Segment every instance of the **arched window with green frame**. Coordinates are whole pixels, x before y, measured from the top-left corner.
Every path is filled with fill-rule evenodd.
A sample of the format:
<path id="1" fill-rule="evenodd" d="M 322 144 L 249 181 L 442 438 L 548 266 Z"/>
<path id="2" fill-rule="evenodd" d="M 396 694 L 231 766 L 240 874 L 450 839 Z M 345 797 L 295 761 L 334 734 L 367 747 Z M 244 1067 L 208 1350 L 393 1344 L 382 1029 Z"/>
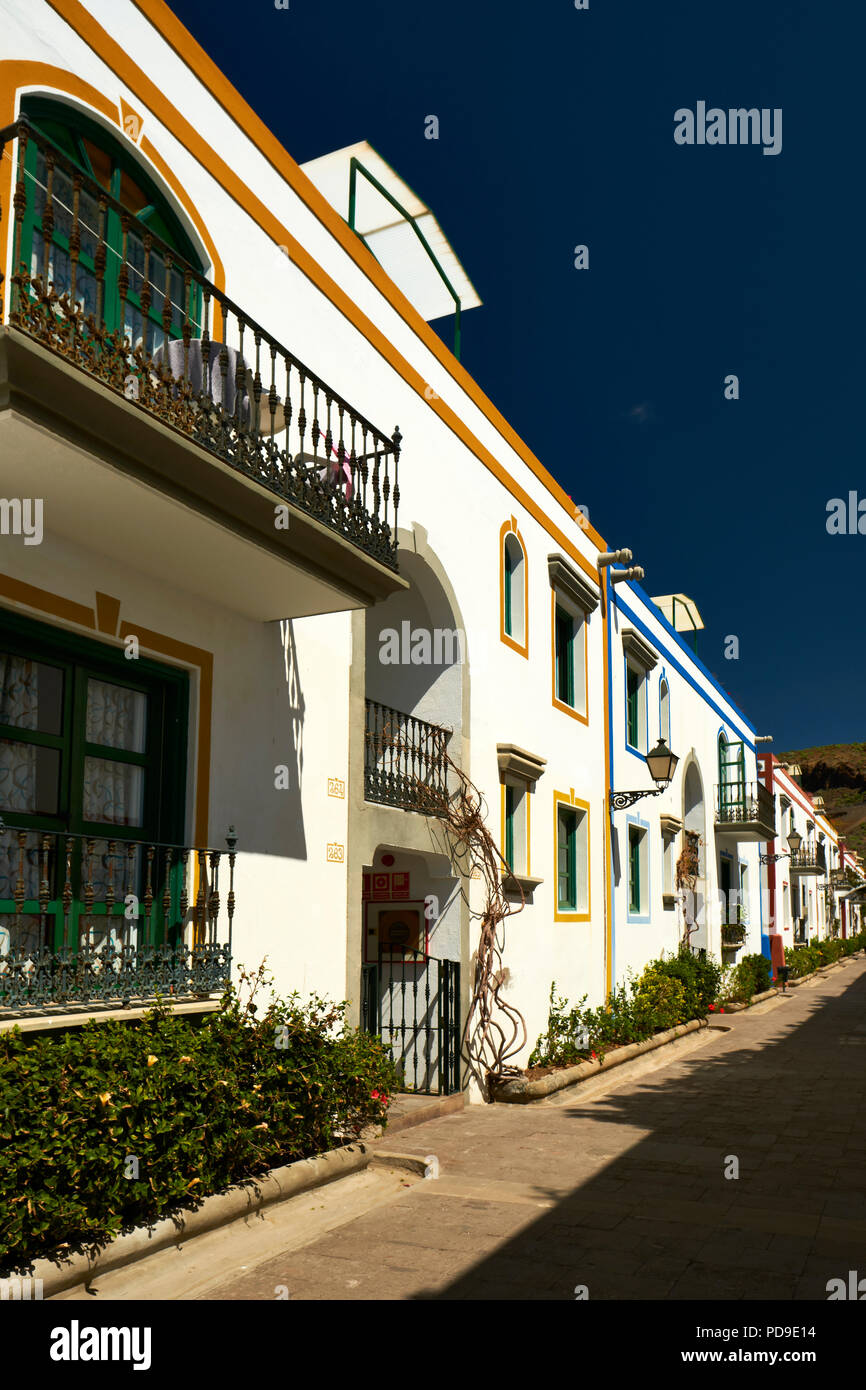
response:
<path id="1" fill-rule="evenodd" d="M 119 273 L 123 256 L 123 231 L 120 213 L 106 204 L 104 220 L 105 270 L 101 322 L 108 331 L 122 330 L 133 348 L 141 345 L 149 355 L 165 343 L 166 336 L 163 315 L 166 291 L 171 305 L 168 338 L 179 338 L 188 311 L 194 337 L 201 336 L 202 294 L 194 279 L 186 286 L 184 268 L 174 263 L 167 268 L 165 255 L 153 244 L 147 257 L 147 282 L 150 288 L 149 303 L 142 303 L 145 274 L 147 232 L 159 238 L 176 256 L 201 273 L 201 259 L 171 205 L 128 147 L 95 121 L 62 102 L 42 97 L 23 97 L 21 111 L 36 132 L 66 158 L 54 165 L 51 188 L 54 217 L 47 274 L 59 295 L 71 289 L 70 235 L 73 228 L 74 175 L 66 160 L 118 202 L 132 215 L 125 244 L 128 285 L 125 300 L 121 299 Z M 21 260 L 33 278 L 45 271 L 43 218 L 47 200 L 47 163 L 35 140 L 27 141 L 24 172 L 32 187 L 22 228 Z M 80 246 L 74 297 L 87 315 L 97 316 L 98 301 L 97 256 L 102 215 L 98 193 L 82 185 L 79 198 L 78 219 Z"/>

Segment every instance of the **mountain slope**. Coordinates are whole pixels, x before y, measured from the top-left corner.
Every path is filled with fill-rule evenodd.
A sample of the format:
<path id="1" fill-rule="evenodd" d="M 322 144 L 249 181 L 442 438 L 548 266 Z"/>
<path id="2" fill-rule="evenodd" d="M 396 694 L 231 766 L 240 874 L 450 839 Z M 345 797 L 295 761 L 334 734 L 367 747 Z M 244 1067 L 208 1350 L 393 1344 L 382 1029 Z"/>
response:
<path id="1" fill-rule="evenodd" d="M 802 771 L 801 784 L 808 793 L 823 795 L 827 814 L 840 831 L 846 835 L 848 846 L 866 857 L 866 742 L 820 746 L 779 754 L 781 761 L 798 764 Z"/>

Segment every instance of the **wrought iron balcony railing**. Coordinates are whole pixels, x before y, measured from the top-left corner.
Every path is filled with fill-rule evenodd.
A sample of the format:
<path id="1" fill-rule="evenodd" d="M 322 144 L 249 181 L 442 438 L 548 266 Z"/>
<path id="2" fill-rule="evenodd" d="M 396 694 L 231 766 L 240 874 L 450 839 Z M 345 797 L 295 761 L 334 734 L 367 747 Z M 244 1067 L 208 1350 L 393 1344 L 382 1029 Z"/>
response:
<path id="1" fill-rule="evenodd" d="M 795 872 L 822 874 L 826 873 L 826 858 L 824 845 L 803 845 L 800 850 L 790 855 L 790 869 Z"/>
<path id="2" fill-rule="evenodd" d="M 76 1007 L 94 1003 L 124 1006 L 165 996 L 179 999 L 212 994 L 229 984 L 234 912 L 235 836 L 226 837 L 229 852 L 10 827 L 0 822 L 0 1015 L 20 1015 L 26 1011 Z M 220 874 L 225 859 L 228 879 L 224 909 L 220 895 Z"/>
<path id="3" fill-rule="evenodd" d="M 450 731 L 368 699 L 366 705 L 365 748 L 365 800 L 433 815 L 442 813 L 449 800 L 446 755 Z"/>
<path id="4" fill-rule="evenodd" d="M 9 323 L 261 485 L 278 498 L 301 509 L 395 570 L 400 430 L 389 439 L 329 387 L 169 245 L 23 119 L 0 131 L 0 159 L 10 141 L 18 141 L 17 179 L 13 201 L 13 249 L 9 291 Z"/>
<path id="5" fill-rule="evenodd" d="M 746 825 L 763 827 L 771 832 L 766 838 L 771 839 L 775 836 L 775 807 L 773 795 L 765 785 L 759 781 L 751 782 L 738 781 L 715 785 L 715 818 L 718 825 Z"/>

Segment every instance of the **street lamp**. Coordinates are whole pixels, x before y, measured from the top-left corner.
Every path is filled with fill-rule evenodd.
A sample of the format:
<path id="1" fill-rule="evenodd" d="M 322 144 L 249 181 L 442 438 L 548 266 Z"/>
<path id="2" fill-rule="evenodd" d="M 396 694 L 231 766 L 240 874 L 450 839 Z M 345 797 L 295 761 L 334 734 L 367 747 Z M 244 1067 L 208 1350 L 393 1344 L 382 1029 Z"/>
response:
<path id="1" fill-rule="evenodd" d="M 759 855 L 760 862 L 767 864 L 774 863 L 786 857 L 795 857 L 798 853 L 802 844 L 802 837 L 796 830 L 792 828 L 788 835 L 787 840 L 789 847 L 789 851 L 776 854 L 763 854 Z"/>
<path id="2" fill-rule="evenodd" d="M 663 739 L 659 738 L 657 745 L 644 757 L 651 776 L 656 784 L 655 788 L 642 791 L 617 792 L 612 789 L 608 792 L 612 810 L 626 809 L 644 797 L 658 795 L 665 791 L 673 778 L 674 772 L 679 760 L 677 755 L 673 754 Z"/>

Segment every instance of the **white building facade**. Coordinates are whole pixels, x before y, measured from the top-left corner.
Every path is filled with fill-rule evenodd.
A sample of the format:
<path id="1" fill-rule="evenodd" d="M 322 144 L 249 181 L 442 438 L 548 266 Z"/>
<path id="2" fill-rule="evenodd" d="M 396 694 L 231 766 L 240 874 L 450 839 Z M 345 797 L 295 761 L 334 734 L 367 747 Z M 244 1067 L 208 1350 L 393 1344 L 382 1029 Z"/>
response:
<path id="1" fill-rule="evenodd" d="M 514 912 L 500 929 L 495 988 L 524 1021 L 506 1060 L 521 1065 L 546 1022 L 550 986 L 597 1005 L 625 974 L 683 940 L 732 962 L 741 951 L 768 950 L 761 912 L 759 843 L 774 836 L 772 795 L 759 777 L 754 730 L 636 583 L 613 581 L 608 545 L 429 326 L 443 312 L 427 258 L 389 261 L 382 228 L 396 205 L 429 224 L 430 212 L 370 146 L 354 146 L 299 168 L 160 0 L 0 0 L 5 47 L 0 67 L 0 446 L 3 461 L 0 590 L 0 1015 L 38 1025 L 52 1011 L 131 1010 L 159 990 L 210 1008 L 226 978 L 266 961 L 277 989 L 348 999 L 350 1018 L 389 1037 L 418 1090 L 483 1089 L 483 1058 L 460 1059 L 460 1037 L 472 1001 L 485 884 L 440 811 L 460 769 L 478 790 L 502 858 L 501 887 Z M 680 760 L 665 793 L 611 812 L 610 792 L 650 786 L 645 755 L 661 735 Z M 467 307 L 479 300 L 438 226 L 432 239 Z M 359 201 L 349 191 L 360 164 L 373 179 Z"/>

